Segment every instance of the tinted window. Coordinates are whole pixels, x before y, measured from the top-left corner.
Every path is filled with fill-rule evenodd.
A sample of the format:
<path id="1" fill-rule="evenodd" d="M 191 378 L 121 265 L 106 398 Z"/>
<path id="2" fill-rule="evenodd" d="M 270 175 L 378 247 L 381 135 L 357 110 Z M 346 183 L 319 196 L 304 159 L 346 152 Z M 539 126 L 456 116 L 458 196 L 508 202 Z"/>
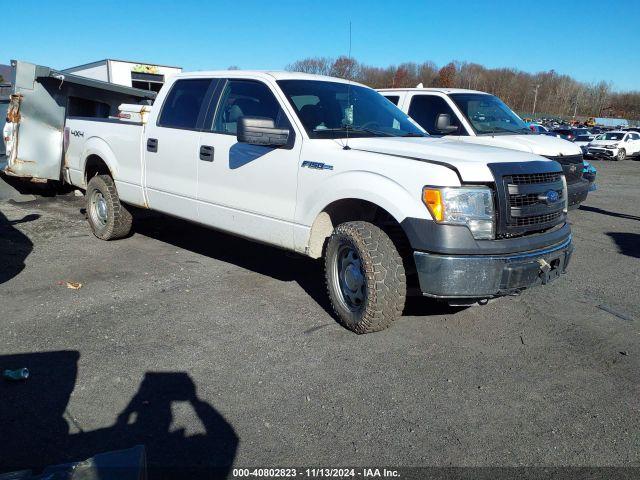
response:
<path id="1" fill-rule="evenodd" d="M 575 140 L 579 142 L 587 142 L 591 140 L 591 137 L 587 135 L 578 135 Z"/>
<path id="2" fill-rule="evenodd" d="M 399 96 L 385 96 L 385 98 L 386 98 L 390 101 L 395 105 L 397 106 L 399 102 Z"/>
<path id="3" fill-rule="evenodd" d="M 195 79 L 191 80 L 180 80 L 176 82 L 165 100 L 161 114 L 158 123 L 159 126 L 166 127 L 192 129 L 196 128 L 198 118 L 206 93 L 211 82 L 211 79 Z"/>
<path id="4" fill-rule="evenodd" d="M 290 102 L 303 125 L 311 138 L 324 139 L 344 138 L 348 136 L 363 137 L 402 136 L 423 136 L 424 132 L 404 113 L 381 95 L 370 88 L 338 82 L 307 80 L 281 80 L 277 82 Z"/>
<path id="5" fill-rule="evenodd" d="M 214 123 L 213 131 L 220 133 L 236 134 L 238 121 L 242 116 L 270 118 L 274 121 L 274 125 L 278 128 L 290 128 L 290 124 L 278 102 L 268 87 L 264 84 L 256 81 L 238 80 L 229 80 L 222 93 L 220 103 Z M 313 99 L 305 99 L 304 101 L 313 101 Z"/>
<path id="6" fill-rule="evenodd" d="M 462 127 L 457 117 L 444 99 L 438 96 L 426 95 L 417 95 L 412 98 L 409 110 L 409 116 L 415 120 L 419 124 L 428 132 L 436 135 L 443 134 L 436 129 L 436 122 L 439 114 L 449 114 L 451 125 L 458 127 L 458 131 L 452 132 L 457 135 L 467 135 Z"/>
<path id="7" fill-rule="evenodd" d="M 624 136 L 624 133 L 607 133 L 604 135 L 604 139 L 607 140 L 622 140 Z"/>

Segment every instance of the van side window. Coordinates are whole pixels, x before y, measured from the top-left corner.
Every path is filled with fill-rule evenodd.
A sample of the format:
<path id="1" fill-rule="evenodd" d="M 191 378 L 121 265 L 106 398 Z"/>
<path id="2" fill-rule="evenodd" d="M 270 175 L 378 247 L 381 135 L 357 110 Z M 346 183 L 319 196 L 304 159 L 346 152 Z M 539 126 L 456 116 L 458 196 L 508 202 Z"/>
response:
<path id="1" fill-rule="evenodd" d="M 221 98 L 214 122 L 213 131 L 219 133 L 236 135 L 238 120 L 244 116 L 269 118 L 273 120 L 276 128 L 290 128 L 290 124 L 279 103 L 269 88 L 261 82 L 244 80 L 229 80 L 222 93 Z"/>
<path id="2" fill-rule="evenodd" d="M 467 135 L 457 116 L 443 98 L 433 95 L 414 95 L 411 100 L 410 107 L 408 113 L 415 121 L 432 135 L 441 135 L 444 133 L 436 130 L 436 123 L 439 114 L 449 114 L 450 118 L 450 122 L 452 126 L 457 126 L 458 130 L 452 133 L 455 135 Z"/>
<path id="3" fill-rule="evenodd" d="M 395 105 L 397 106 L 399 102 L 399 96 L 391 95 L 387 96 L 386 94 L 385 97 Z"/>
<path id="4" fill-rule="evenodd" d="M 187 79 L 183 80 L 178 80 L 172 87 L 164 102 L 157 126 L 165 127 L 187 129 L 196 129 L 198 118 L 208 89 L 211 82 L 211 79 Z"/>

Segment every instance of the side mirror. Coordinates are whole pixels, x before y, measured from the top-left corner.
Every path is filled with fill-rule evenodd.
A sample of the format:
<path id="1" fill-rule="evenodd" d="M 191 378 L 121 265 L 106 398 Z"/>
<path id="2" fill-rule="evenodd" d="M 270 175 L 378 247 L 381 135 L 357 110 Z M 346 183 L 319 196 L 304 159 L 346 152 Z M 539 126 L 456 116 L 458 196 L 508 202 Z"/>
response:
<path id="1" fill-rule="evenodd" d="M 262 117 L 255 117 L 243 116 L 238 119 L 237 128 L 237 141 L 243 143 L 266 146 L 271 146 L 275 147 L 288 145 L 290 130 L 286 128 L 275 128 L 273 119 Z"/>
<path id="2" fill-rule="evenodd" d="M 436 130 L 443 134 L 447 134 L 455 132 L 459 129 L 457 128 L 459 127 L 451 125 L 451 119 L 449 114 L 439 114 L 436 121 Z"/>

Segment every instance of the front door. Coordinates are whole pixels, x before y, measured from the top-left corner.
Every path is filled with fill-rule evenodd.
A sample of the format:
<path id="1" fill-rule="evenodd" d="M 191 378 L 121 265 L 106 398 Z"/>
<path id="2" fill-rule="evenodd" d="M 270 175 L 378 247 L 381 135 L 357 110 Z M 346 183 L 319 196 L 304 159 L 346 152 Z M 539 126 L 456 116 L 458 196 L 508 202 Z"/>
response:
<path id="1" fill-rule="evenodd" d="M 301 141 L 271 88 L 265 83 L 253 80 L 229 79 L 221 90 L 217 107 L 210 126 L 200 137 L 200 149 L 205 153 L 198 162 L 198 191 L 197 195 L 201 222 L 241 235 L 245 235 L 270 244 L 292 248 L 298 169 Z M 276 148 L 252 145 L 237 142 L 236 135 L 238 120 L 243 116 L 270 118 L 278 128 L 290 128 L 290 141 L 287 146 Z"/>

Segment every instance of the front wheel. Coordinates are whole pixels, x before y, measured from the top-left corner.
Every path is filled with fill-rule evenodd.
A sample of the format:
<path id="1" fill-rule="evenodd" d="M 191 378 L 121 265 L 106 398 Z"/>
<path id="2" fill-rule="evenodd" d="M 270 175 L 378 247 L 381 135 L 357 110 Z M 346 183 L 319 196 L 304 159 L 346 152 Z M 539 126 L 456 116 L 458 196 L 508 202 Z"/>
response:
<path id="1" fill-rule="evenodd" d="M 617 158 L 616 156 L 617 161 L 622 161 L 626 159 L 626 153 L 625 149 L 621 149 L 618 151 Z"/>
<path id="2" fill-rule="evenodd" d="M 86 198 L 87 204 L 86 209 L 88 221 L 95 236 L 104 240 L 109 240 L 122 238 L 128 235 L 131 230 L 132 222 L 132 216 L 129 210 L 120 202 L 116 188 L 112 178 L 108 175 L 96 175 L 88 182 L 86 194 Z"/>
<path id="3" fill-rule="evenodd" d="M 375 332 L 385 329 L 402 314 L 406 297 L 406 279 L 402 258 L 390 237 L 378 227 L 366 222 L 359 221 L 345 223 L 336 227 L 328 241 L 325 256 L 325 271 L 328 294 L 339 322 L 348 329 L 359 334 Z"/>

